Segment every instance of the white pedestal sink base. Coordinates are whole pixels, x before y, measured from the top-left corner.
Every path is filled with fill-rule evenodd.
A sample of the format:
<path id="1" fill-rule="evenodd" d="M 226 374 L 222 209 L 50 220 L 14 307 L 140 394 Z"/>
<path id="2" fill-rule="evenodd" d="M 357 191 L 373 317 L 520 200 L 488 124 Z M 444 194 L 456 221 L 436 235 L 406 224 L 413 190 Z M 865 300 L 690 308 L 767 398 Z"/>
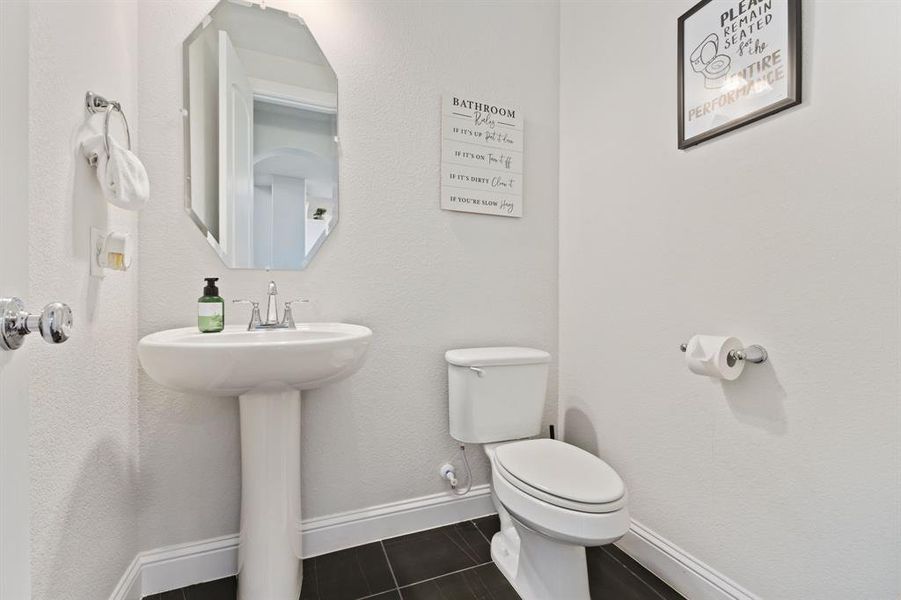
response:
<path id="1" fill-rule="evenodd" d="M 240 540 L 238 566 L 238 600 L 299 600 L 302 581 L 300 522 L 300 457 L 301 395 L 299 391 L 289 388 L 245 393 L 239 397 L 242 480 Z"/>

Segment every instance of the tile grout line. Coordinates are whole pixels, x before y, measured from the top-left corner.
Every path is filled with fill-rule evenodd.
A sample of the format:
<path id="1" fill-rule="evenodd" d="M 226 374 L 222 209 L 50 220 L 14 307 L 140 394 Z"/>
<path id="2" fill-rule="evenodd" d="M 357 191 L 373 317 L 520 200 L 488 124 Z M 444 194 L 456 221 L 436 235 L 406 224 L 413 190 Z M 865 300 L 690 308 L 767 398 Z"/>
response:
<path id="1" fill-rule="evenodd" d="M 401 600 L 403 600 L 403 595 L 401 591 L 389 557 L 383 540 L 379 540 L 379 543 L 382 550 L 391 575 L 396 589 Z"/>
<path id="2" fill-rule="evenodd" d="M 354 600 L 366 600 L 374 598 L 392 591 L 398 591 L 399 592 L 398 588 L 393 588 L 395 589 L 390 589 L 379 592 L 358 598 Z"/>
<path id="3" fill-rule="evenodd" d="M 312 600 L 320 600 L 319 588 L 318 575 L 318 569 L 316 557 L 312 557 L 310 560 L 312 571 L 313 580 L 315 583 L 315 590 L 316 598 Z M 310 573 L 307 573 L 306 577 L 309 577 Z M 303 595 L 303 587 L 302 589 L 301 595 Z"/>
<path id="4" fill-rule="evenodd" d="M 458 532 L 455 527 L 452 531 L 456 534 L 460 536 L 463 546 L 449 534 L 445 534 L 448 540 L 462 552 L 464 556 L 473 561 L 473 562 L 477 562 L 478 559 L 471 554 L 469 550 L 473 550 L 466 541 Z M 477 528 L 473 522 L 473 527 Z"/>
<path id="5" fill-rule="evenodd" d="M 491 541 L 479 527 L 475 520 L 471 520 L 472 524 L 474 525 L 476 529 L 481 535 L 489 544 L 490 546 L 491 542 Z"/>
<path id="6" fill-rule="evenodd" d="M 400 587 L 399 590 L 439 579 L 445 577 L 481 567 L 493 563 L 493 561 L 488 561 L 483 563 L 460 569 L 422 580 L 410 583 Z"/>
<path id="7" fill-rule="evenodd" d="M 358 552 L 354 552 L 353 556 L 357 567 L 359 568 L 359 573 L 362 577 L 363 580 L 366 585 L 367 589 L 371 590 L 373 586 L 370 583 L 369 579 L 366 574 L 366 571 L 363 567 L 360 560 L 360 556 Z M 374 594 L 366 594 L 370 596 Z M 387 562 L 387 555 L 385 555 L 386 559 Z M 390 564 L 389 567 L 390 570 Z M 318 584 L 317 587 L 318 590 Z"/>
<path id="8" fill-rule="evenodd" d="M 626 570 L 632 576 L 639 581 L 657 597 L 663 600 L 669 600 L 659 592 L 652 586 L 640 575 L 634 571 L 626 564 L 611 552 L 607 550 L 604 546 L 601 546 L 601 550 Z"/>

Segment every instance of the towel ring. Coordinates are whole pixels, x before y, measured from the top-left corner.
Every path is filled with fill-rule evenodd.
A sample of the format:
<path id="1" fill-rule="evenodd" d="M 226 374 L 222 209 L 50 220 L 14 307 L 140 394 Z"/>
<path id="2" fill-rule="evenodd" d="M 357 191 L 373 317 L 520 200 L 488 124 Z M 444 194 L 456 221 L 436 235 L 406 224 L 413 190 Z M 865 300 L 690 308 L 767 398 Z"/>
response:
<path id="1" fill-rule="evenodd" d="M 105 111 L 104 124 L 104 146 L 108 161 L 110 156 L 110 134 L 109 130 L 110 116 L 114 111 L 119 114 L 124 124 L 127 138 L 127 148 L 131 151 L 131 138 L 129 125 L 119 102 L 113 100 L 109 100 L 104 97 L 89 91 L 85 95 L 85 102 L 87 110 L 92 114 L 96 114 L 102 111 Z M 95 156 L 89 159 L 92 166 L 96 166 L 98 158 Z"/>

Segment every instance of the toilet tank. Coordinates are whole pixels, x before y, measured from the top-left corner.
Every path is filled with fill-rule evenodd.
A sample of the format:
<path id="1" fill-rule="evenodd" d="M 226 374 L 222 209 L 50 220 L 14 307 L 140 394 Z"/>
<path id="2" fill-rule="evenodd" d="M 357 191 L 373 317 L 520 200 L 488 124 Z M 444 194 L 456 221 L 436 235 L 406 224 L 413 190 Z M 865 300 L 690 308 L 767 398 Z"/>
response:
<path id="1" fill-rule="evenodd" d="M 450 435 L 462 443 L 487 443 L 511 440 L 535 436 L 540 433 L 546 393 L 550 354 L 541 350 L 519 347 L 491 347 L 448 350 L 445 356 L 448 366 Z"/>

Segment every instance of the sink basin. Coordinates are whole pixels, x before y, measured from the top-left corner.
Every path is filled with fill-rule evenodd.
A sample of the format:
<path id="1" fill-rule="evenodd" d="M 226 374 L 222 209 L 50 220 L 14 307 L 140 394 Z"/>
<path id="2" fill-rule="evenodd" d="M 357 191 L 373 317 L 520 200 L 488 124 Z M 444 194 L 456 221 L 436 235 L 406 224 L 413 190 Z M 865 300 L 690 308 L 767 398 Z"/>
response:
<path id="1" fill-rule="evenodd" d="M 248 331 L 242 326 L 229 326 L 221 333 L 201 333 L 194 327 L 169 330 L 148 335 L 139 342 L 138 351 L 140 361 L 145 371 L 157 382 L 172 389 L 184 392 L 218 396 L 238 396 L 256 389 L 284 386 L 302 390 L 313 389 L 345 378 L 360 369 L 372 335 L 372 331 L 363 326 L 340 323 L 300 323 L 295 330 Z"/>
<path id="2" fill-rule="evenodd" d="M 238 567 L 238 600 L 298 600 L 302 584 L 301 511 L 300 500 L 301 478 L 301 391 L 315 388 L 347 378 L 361 367 L 372 336 L 372 331 L 363 326 L 338 323 L 300 323 L 296 329 L 249 331 L 242 327 L 228 327 L 221 333 L 200 333 L 194 327 L 163 331 L 145 336 L 138 344 L 139 359 L 147 374 L 160 384 L 178 391 L 213 396 L 239 396 L 241 451 L 241 516 Z"/>

